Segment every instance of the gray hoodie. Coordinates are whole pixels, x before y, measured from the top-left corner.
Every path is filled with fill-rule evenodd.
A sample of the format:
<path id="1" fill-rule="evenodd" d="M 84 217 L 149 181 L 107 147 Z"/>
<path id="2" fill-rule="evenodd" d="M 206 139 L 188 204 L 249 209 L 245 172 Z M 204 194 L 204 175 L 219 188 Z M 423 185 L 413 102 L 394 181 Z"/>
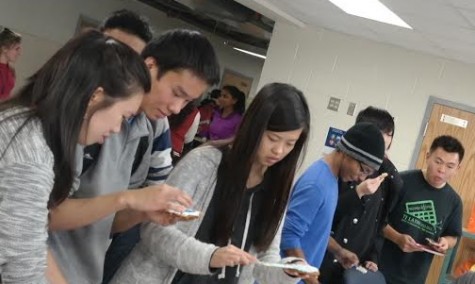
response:
<path id="1" fill-rule="evenodd" d="M 53 170 L 54 158 L 44 138 L 42 127 L 38 119 L 34 118 L 27 122 L 14 139 L 12 138 L 25 121 L 25 117 L 17 117 L 3 121 L 7 117 L 24 110 L 24 108 L 16 108 L 0 112 L 0 155 L 4 154 L 0 161 L 0 270 L 4 283 L 46 283 L 45 275 L 47 244 L 46 246 L 48 213 L 47 204 L 54 182 L 54 174 Z"/>
<path id="2" fill-rule="evenodd" d="M 201 219 L 197 221 L 181 222 L 176 225 L 166 227 L 151 223 L 143 225 L 141 233 L 142 239 L 129 256 L 124 261 L 110 284 L 137 283 L 145 284 L 150 283 L 157 283 L 170 284 L 179 268 L 183 272 L 194 274 L 210 274 L 209 265 L 212 254 L 219 247 L 198 241 L 194 237 L 201 223 Z M 172 172 L 167 180 L 167 184 L 178 187 L 188 193 L 194 201 L 194 209 L 201 211 L 204 215 L 206 210 L 213 195 L 216 182 L 216 174 L 221 158 L 221 151 L 212 146 L 198 148 L 187 154 Z M 260 265 L 250 265 L 243 268 L 239 278 L 239 283 L 254 283 L 254 278 L 261 284 L 297 283 L 300 279 L 291 277 L 284 273 L 282 269 L 267 267 Z M 260 262 L 280 262 L 279 248 L 281 227 L 267 251 L 257 253 L 255 249 L 251 248 L 250 253 L 256 256 Z"/>

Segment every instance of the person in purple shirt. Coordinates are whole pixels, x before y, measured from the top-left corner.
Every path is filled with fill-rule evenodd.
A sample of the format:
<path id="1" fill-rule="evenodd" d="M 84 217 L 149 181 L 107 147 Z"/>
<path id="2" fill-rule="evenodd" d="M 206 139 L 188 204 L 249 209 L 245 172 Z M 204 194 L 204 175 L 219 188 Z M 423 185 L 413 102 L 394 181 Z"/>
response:
<path id="1" fill-rule="evenodd" d="M 240 124 L 245 108 L 245 94 L 236 87 L 234 86 L 227 85 L 222 88 L 220 97 L 218 99 L 218 104 L 220 108 L 214 111 L 211 123 L 209 128 L 208 139 L 211 140 L 219 140 L 233 138 Z"/>

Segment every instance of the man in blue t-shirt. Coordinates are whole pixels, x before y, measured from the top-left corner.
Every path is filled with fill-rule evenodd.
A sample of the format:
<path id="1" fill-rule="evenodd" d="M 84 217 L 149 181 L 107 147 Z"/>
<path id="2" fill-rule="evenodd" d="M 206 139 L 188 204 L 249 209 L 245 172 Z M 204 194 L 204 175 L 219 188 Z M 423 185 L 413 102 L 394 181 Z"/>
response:
<path id="1" fill-rule="evenodd" d="M 380 268 L 389 284 L 424 284 L 434 255 L 423 250 L 428 249 L 442 253 L 455 246 L 458 238 L 462 233 L 462 202 L 460 197 L 447 182 L 458 170 L 464 155 L 464 148 L 458 140 L 450 136 L 439 136 L 434 140 L 426 157 L 427 169 L 402 172 L 401 177 L 404 183 L 398 203 L 390 214 L 388 224 L 384 229 L 385 240 L 381 256 Z"/>
<path id="2" fill-rule="evenodd" d="M 303 258 L 312 266 L 320 267 L 324 255 L 328 244 L 329 236 L 338 197 L 338 178 L 345 182 L 354 181 L 362 181 L 379 169 L 384 157 L 385 149 L 384 140 L 379 129 L 370 123 L 358 123 L 348 130 L 337 145 L 334 151 L 310 166 L 299 179 L 295 185 L 290 199 L 282 233 L 281 249 L 283 256 L 293 256 Z M 307 283 L 318 283 L 318 278 L 304 280 Z M 344 261 L 357 262 L 357 258 L 346 257 Z"/>

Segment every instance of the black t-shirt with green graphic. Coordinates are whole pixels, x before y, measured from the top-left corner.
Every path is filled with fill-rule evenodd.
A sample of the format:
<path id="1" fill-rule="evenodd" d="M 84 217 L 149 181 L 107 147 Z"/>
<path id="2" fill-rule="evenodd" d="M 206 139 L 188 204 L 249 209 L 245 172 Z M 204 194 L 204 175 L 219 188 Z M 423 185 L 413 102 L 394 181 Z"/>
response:
<path id="1" fill-rule="evenodd" d="M 428 185 L 421 170 L 413 170 L 400 173 L 404 182 L 399 201 L 389 216 L 389 224 L 398 232 L 409 235 L 421 244 L 427 244 L 426 238 L 437 239 L 443 236 L 460 236 L 462 232 L 462 203 L 460 197 L 448 183 L 441 190 Z M 382 252 L 380 268 L 385 276 L 388 284 L 424 284 L 432 259 L 433 255 L 426 252 L 405 253 L 393 242 L 385 240 Z"/>

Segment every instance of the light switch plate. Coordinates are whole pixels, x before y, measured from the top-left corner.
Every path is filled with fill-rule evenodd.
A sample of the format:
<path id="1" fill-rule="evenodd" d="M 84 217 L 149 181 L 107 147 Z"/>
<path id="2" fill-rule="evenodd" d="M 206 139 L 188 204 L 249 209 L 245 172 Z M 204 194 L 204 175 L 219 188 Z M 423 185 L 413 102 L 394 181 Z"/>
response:
<path id="1" fill-rule="evenodd" d="M 329 103 L 328 104 L 327 109 L 335 111 L 338 111 L 341 100 L 341 99 L 333 97 L 330 97 Z"/>
<path id="2" fill-rule="evenodd" d="M 356 103 L 350 102 L 348 106 L 347 115 L 353 116 L 355 112 L 356 107 Z"/>

